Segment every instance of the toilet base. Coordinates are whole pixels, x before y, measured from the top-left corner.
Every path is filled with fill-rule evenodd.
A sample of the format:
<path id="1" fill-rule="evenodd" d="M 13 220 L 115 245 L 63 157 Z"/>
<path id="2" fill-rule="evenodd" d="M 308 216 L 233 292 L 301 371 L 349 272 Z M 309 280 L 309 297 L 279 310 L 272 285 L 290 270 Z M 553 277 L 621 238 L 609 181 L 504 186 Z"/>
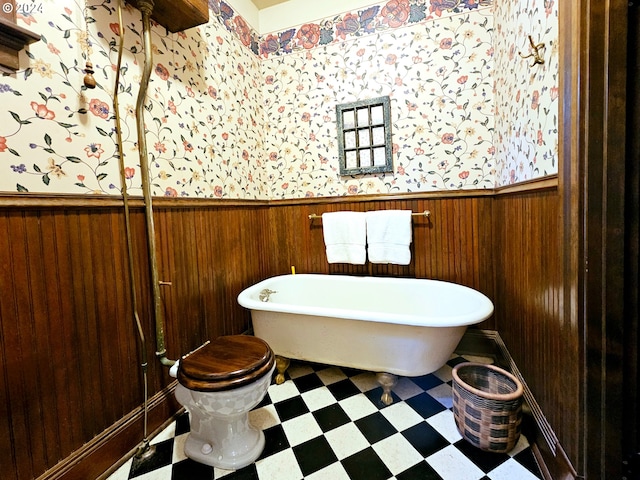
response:
<path id="1" fill-rule="evenodd" d="M 276 363 L 267 374 L 250 384 L 230 390 L 215 392 L 200 392 L 187 389 L 181 383 L 176 386 L 175 397 L 188 411 L 190 419 L 190 430 L 185 443 L 184 452 L 187 457 L 197 462 L 227 470 L 234 470 L 242 468 L 256 461 L 265 447 L 265 439 L 264 432 L 249 423 L 249 412 L 262 401 L 267 392 Z"/>
<path id="2" fill-rule="evenodd" d="M 234 470 L 242 468 L 256 461 L 263 451 L 265 444 L 265 438 L 264 433 L 242 420 L 229 423 L 218 419 L 215 431 L 219 432 L 225 429 L 230 433 L 226 436 L 218 437 L 218 440 L 207 438 L 192 430 L 188 435 L 184 448 L 184 452 L 187 457 L 197 462 L 226 470 Z M 241 432 L 233 429 L 243 423 Z"/>

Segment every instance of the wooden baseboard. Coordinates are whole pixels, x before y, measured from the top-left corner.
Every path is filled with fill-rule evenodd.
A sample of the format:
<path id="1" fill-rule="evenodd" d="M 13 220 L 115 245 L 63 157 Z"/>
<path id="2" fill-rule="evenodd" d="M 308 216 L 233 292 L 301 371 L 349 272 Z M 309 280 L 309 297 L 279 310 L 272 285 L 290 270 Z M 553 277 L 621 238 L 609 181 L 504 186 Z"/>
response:
<path id="1" fill-rule="evenodd" d="M 546 418 L 504 343 L 497 331 L 476 329 L 469 328 L 456 349 L 457 353 L 492 357 L 496 364 L 509 371 L 522 382 L 524 390 L 524 404 L 523 413 L 525 417 L 525 423 L 530 427 L 526 433 L 541 472 L 546 480 L 574 480 L 579 478 Z"/>
<path id="2" fill-rule="evenodd" d="M 81 480 L 105 478 L 117 466 L 119 461 L 135 450 L 141 443 L 143 439 L 144 412 L 141 406 L 126 416 L 89 442 L 40 476 L 37 480 Z M 177 382 L 174 382 L 148 400 L 148 430 L 154 432 L 165 426 L 182 407 L 175 399 L 174 392 Z"/>

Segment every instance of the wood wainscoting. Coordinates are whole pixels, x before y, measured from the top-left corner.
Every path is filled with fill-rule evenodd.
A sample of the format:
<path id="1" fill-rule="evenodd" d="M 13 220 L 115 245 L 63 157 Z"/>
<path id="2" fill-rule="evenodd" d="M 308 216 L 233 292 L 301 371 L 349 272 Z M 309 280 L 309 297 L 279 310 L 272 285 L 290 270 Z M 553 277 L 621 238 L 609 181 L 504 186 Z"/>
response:
<path id="1" fill-rule="evenodd" d="M 167 356 L 173 359 L 220 335 L 244 332 L 249 327 L 250 315 L 236 303 L 237 294 L 244 288 L 264 278 L 290 272 L 293 265 L 298 273 L 347 273 L 359 275 L 387 275 L 440 279 L 467 285 L 487 294 L 495 303 L 496 315 L 479 326 L 484 330 L 498 330 L 573 462 L 576 414 L 570 410 L 578 391 L 574 351 L 578 335 L 562 321 L 557 295 L 562 283 L 559 256 L 558 194 L 554 181 L 540 189 L 503 192 L 482 191 L 279 201 L 242 201 L 157 198 L 154 203 L 160 281 L 171 283 L 161 288 L 164 308 Z M 143 437 L 132 434 L 142 400 L 140 345 L 134 326 L 121 199 L 84 197 L 41 198 L 29 196 L 0 197 L 0 265 L 5 273 L 0 278 L 0 427 L 11 434 L 0 438 L 0 468 L 6 480 L 37 478 L 85 478 L 88 471 L 97 478 L 104 469 L 132 450 Z M 338 210 L 364 210 L 409 209 L 414 212 L 431 211 L 430 218 L 414 217 L 412 259 L 410 266 L 365 265 L 361 266 L 329 265 L 326 260 L 320 219 L 310 220 L 309 215 Z M 173 415 L 178 407 L 169 393 L 173 380 L 155 358 L 155 336 L 143 206 L 140 200 L 131 201 L 136 273 L 135 285 L 149 360 L 149 391 L 155 403 L 148 430 L 152 431 Z M 102 463 L 91 460 L 100 456 Z"/>
<path id="2" fill-rule="evenodd" d="M 296 202 L 272 201 L 269 210 L 269 237 L 273 240 L 268 253 L 271 274 L 288 273 L 293 265 L 299 273 L 341 273 L 357 275 L 398 276 L 444 280 L 470 286 L 493 298 L 493 278 L 491 256 L 492 197 L 481 192 L 470 192 L 465 195 L 408 195 L 391 198 L 377 196 L 305 200 Z M 364 211 L 381 209 L 410 210 L 417 213 L 427 210 L 431 212 L 430 217 L 413 217 L 413 237 L 411 247 L 411 263 L 406 266 L 368 263 L 364 265 L 328 264 L 326 258 L 321 219 L 309 219 L 309 215 L 341 210 Z M 483 328 L 493 328 L 490 320 Z"/>
<path id="3" fill-rule="evenodd" d="M 45 478 L 97 478 L 106 468 L 135 447 L 143 438 L 141 423 L 137 438 L 130 431 L 118 437 L 112 427 L 139 410 L 143 400 L 140 342 L 137 337 L 132 308 L 122 201 L 89 197 L 63 198 L 39 198 L 32 195 L 1 199 L 0 220 L 0 392 L 0 430 L 10 433 L 0 436 L 0 470 L 4 480 L 30 480 L 46 473 Z M 242 288 L 266 276 L 260 245 L 267 229 L 265 203 L 233 203 L 172 202 L 158 199 L 155 213 L 160 278 L 172 285 L 163 287 L 168 357 L 174 359 L 218 335 L 244 332 L 250 317 L 234 300 Z M 173 380 L 155 358 L 155 341 L 144 216 L 141 201 L 136 201 L 131 214 L 139 312 L 146 340 L 150 397 L 168 389 Z M 161 413 L 150 416 L 149 432 L 167 420 L 179 406 L 167 394 L 153 410 Z M 80 448 L 90 442 L 102 448 L 100 455 L 86 455 Z M 113 435 L 111 444 L 98 438 Z M 70 470 L 59 462 L 74 466 Z M 78 464 L 80 454 L 85 464 Z"/>
<path id="4" fill-rule="evenodd" d="M 565 318 L 563 311 L 563 298 L 566 287 L 563 270 L 563 236 L 561 199 L 557 187 L 526 191 L 497 191 L 494 204 L 494 273 L 496 281 L 496 329 L 510 354 L 512 366 L 517 367 L 535 400 L 533 413 L 538 425 L 536 443 L 553 480 L 574 478 L 576 474 L 573 465 L 578 465 L 580 438 L 580 404 L 581 388 L 578 326 Z"/>

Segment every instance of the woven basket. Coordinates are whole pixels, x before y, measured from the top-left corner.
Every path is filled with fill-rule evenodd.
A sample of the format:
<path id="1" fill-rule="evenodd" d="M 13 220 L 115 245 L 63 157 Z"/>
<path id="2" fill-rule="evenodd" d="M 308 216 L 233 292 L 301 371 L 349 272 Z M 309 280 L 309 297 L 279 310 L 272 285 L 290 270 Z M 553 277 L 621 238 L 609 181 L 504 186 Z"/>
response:
<path id="1" fill-rule="evenodd" d="M 523 388 L 521 382 L 511 374 L 497 366 L 466 362 L 459 364 L 453 369 L 453 411 L 457 429 L 466 441 L 485 451 L 504 453 L 512 450 L 519 438 L 521 430 Z"/>

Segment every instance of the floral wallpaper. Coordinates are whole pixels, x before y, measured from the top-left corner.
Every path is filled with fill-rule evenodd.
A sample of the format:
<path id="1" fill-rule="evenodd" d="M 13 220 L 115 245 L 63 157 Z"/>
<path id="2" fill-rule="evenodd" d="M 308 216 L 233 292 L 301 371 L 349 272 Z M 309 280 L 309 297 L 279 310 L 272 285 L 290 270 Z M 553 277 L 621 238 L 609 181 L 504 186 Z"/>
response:
<path id="1" fill-rule="evenodd" d="M 496 147 L 496 162 L 497 166 L 496 185 L 503 186 L 558 173 L 558 91 L 559 81 L 558 48 L 558 11 L 557 0 L 501 0 L 495 4 L 495 42 L 496 46 L 495 65 L 495 131 L 493 141 Z M 535 44 L 544 43 L 544 48 L 540 50 L 545 63 L 532 66 L 532 58 L 521 58 L 531 53 L 529 34 Z"/>
<path id="2" fill-rule="evenodd" d="M 42 1 L 42 9 L 18 17 L 25 26 L 41 35 L 41 41 L 31 45 L 22 64 L 29 66 L 15 75 L 0 77 L 0 94 L 3 107 L 0 112 L 0 191 L 26 192 L 120 194 L 120 181 L 113 101 L 119 27 L 115 1 L 89 2 L 85 13 L 83 4 L 74 0 L 56 1 Z M 258 58 L 239 42 L 218 4 L 212 3 L 210 24 L 175 34 L 167 34 L 164 28 L 155 25 L 152 31 L 153 67 L 145 110 L 146 137 L 153 194 L 170 196 L 262 198 L 261 170 L 263 117 Z M 139 162 L 135 115 L 135 107 L 144 59 L 140 12 L 127 5 L 124 14 L 124 50 L 118 94 L 127 186 L 134 195 L 141 195 Z M 97 89 L 86 89 L 83 85 L 85 59 L 90 59 L 94 66 Z"/>
<path id="3" fill-rule="evenodd" d="M 501 96 L 501 86 L 518 82 L 504 75 L 494 90 L 494 8 L 502 20 L 536 23 L 542 9 L 533 14 L 513 0 L 495 8 L 486 0 L 394 0 L 260 37 L 228 3 L 210 0 L 210 23 L 173 35 L 157 24 L 152 28 L 153 68 L 145 111 L 145 125 L 153 194 L 166 196 L 270 199 L 386 192 L 391 193 L 493 187 L 511 167 L 510 151 L 520 149 L 523 158 L 531 153 L 530 143 L 517 144 L 516 139 L 532 135 L 523 125 L 519 134 L 509 123 L 520 114 L 535 89 L 530 86 L 511 102 Z M 42 36 L 21 55 L 22 71 L 0 78 L 0 192 L 20 192 L 121 194 L 114 106 L 114 89 L 119 31 L 115 0 L 87 0 L 87 6 L 76 0 L 41 0 L 34 9 L 18 12 L 19 23 Z M 339 176 L 335 104 L 383 94 L 392 96 L 394 171 L 386 175 Z M 140 13 L 127 5 L 124 11 L 124 53 L 118 88 L 126 182 L 131 194 L 140 195 L 140 174 L 134 109 L 144 60 Z M 550 110 L 554 100 L 549 75 L 535 79 L 538 92 L 537 114 Z M 527 169 L 526 175 L 545 175 L 549 153 L 541 150 L 536 138 L 535 169 Z M 81 84 L 86 59 L 94 64 L 97 88 L 88 90 Z M 539 116 L 545 147 L 552 148 L 551 116 Z M 499 26 L 500 42 L 509 43 L 511 29 Z M 518 172 L 512 180 L 526 179 Z"/>
<path id="4" fill-rule="evenodd" d="M 490 8 L 480 8 L 476 2 L 467 2 L 449 10 L 440 7 L 444 2 L 426 3 L 394 1 L 353 14 L 349 13 L 316 25 L 304 25 L 288 36 L 297 39 L 285 54 L 271 45 L 269 35 L 261 46 L 262 70 L 265 81 L 264 100 L 267 117 L 265 143 L 268 194 L 271 198 L 300 197 L 305 196 L 413 192 L 451 189 L 494 188 L 493 144 L 492 16 Z M 394 172 L 390 174 L 339 176 L 335 105 L 384 95 L 391 96 L 391 111 Z"/>

